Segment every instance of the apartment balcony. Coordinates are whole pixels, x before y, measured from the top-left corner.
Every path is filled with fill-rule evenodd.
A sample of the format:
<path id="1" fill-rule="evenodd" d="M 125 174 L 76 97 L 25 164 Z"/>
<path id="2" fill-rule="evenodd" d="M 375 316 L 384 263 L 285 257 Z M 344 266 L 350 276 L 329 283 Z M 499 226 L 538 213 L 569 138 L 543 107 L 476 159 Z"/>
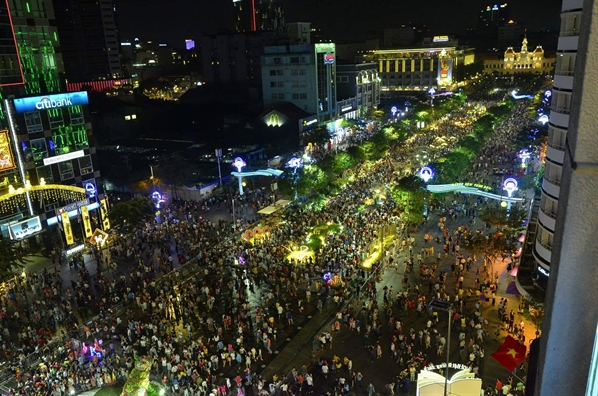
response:
<path id="1" fill-rule="evenodd" d="M 549 140 L 547 149 L 546 154 L 547 158 L 548 158 L 553 162 L 555 162 L 559 164 L 564 164 L 565 147 L 557 144 Z"/>
<path id="2" fill-rule="evenodd" d="M 533 253 L 536 258 L 538 262 L 549 263 L 551 262 L 551 254 L 552 246 L 547 244 L 543 245 L 537 237 L 534 248 Z"/>
<path id="3" fill-rule="evenodd" d="M 577 36 L 560 36 L 558 40 L 558 45 L 557 47 L 559 52 L 568 51 L 577 51 L 579 42 L 579 37 Z"/>
<path id="4" fill-rule="evenodd" d="M 567 113 L 563 113 L 556 111 L 550 113 L 550 123 L 558 127 L 564 128 L 566 130 L 568 126 L 569 120 L 569 114 Z"/>
<path id="5" fill-rule="evenodd" d="M 561 12 L 566 13 L 564 12 L 575 10 L 581 10 L 583 6 L 583 0 L 563 0 L 562 3 Z"/>
<path id="6" fill-rule="evenodd" d="M 554 85 L 555 89 L 560 90 L 572 90 L 574 77 L 572 75 L 570 76 L 560 75 L 555 72 L 554 81 Z"/>
<path id="7" fill-rule="evenodd" d="M 544 174 L 542 185 L 543 190 L 549 195 L 553 197 L 558 198 L 560 193 L 560 180 L 551 179 L 545 175 Z"/>
<path id="8" fill-rule="evenodd" d="M 554 232 L 555 228 L 556 218 L 556 214 L 546 210 L 546 212 L 541 206 L 538 212 L 538 214 L 539 221 L 545 226 L 545 228 L 552 232 Z"/>

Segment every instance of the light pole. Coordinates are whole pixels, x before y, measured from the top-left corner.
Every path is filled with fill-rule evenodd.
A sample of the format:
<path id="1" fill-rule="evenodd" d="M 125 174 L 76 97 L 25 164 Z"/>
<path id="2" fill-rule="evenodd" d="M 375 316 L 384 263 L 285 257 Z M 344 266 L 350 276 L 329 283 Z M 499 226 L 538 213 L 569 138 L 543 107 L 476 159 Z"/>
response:
<path id="1" fill-rule="evenodd" d="M 428 166 L 423 166 L 418 172 L 419 177 L 423 180 L 426 185 L 426 189 L 427 188 L 427 184 L 430 179 L 433 178 L 434 174 L 432 169 Z M 427 206 L 427 193 L 425 193 L 424 196 L 424 217 L 427 217 L 428 213 Z"/>
<path id="2" fill-rule="evenodd" d="M 448 373 L 450 357 L 450 338 L 451 334 L 452 314 L 452 307 L 449 301 L 434 298 L 430 303 L 430 307 L 439 311 L 443 311 L 447 312 L 448 316 L 448 333 L 446 342 L 447 342 L 446 356 L 445 379 L 444 392 L 444 396 L 448 395 Z"/>
<path id="3" fill-rule="evenodd" d="M 215 149 L 215 153 L 217 160 L 219 176 L 220 187 L 222 188 L 222 178 L 221 173 L 220 160 L 222 156 L 222 150 L 221 148 L 219 149 Z"/>
<path id="4" fill-rule="evenodd" d="M 431 99 L 431 103 L 430 101 L 431 106 L 433 106 L 433 102 L 434 94 L 436 93 L 436 89 L 433 87 L 431 87 L 428 91 L 429 95 L 430 93 Z"/>
<path id="5" fill-rule="evenodd" d="M 242 168 L 246 166 L 246 162 L 241 158 L 240 157 L 236 157 L 233 162 L 232 164 L 237 170 L 239 174 L 238 177 L 239 195 L 243 195 L 242 175 L 240 174 L 242 170 Z"/>
<path id="6" fill-rule="evenodd" d="M 396 112 L 397 114 L 398 110 L 397 106 L 392 106 L 391 108 L 391 112 L 393 116 L 393 121 L 395 120 Z"/>
<path id="7" fill-rule="evenodd" d="M 303 165 L 303 161 L 301 158 L 297 157 L 293 157 L 287 162 L 286 166 L 293 169 L 294 183 L 295 189 L 294 200 L 297 201 L 298 199 L 298 180 L 297 169 L 301 168 Z"/>
<path id="8" fill-rule="evenodd" d="M 503 181 L 502 185 L 502 189 L 506 191 L 507 193 L 509 198 L 511 198 L 514 192 L 518 190 L 518 183 L 516 179 L 512 178 L 508 178 Z M 507 216 L 510 211 L 511 205 L 512 204 L 511 200 L 509 200 L 507 208 Z"/>

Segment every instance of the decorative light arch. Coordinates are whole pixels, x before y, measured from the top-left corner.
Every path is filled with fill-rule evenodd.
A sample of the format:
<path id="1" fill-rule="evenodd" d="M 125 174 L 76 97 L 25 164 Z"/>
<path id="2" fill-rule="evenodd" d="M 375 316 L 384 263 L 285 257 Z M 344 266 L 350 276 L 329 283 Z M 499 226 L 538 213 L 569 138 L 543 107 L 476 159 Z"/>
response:
<path id="1" fill-rule="evenodd" d="M 0 196 L 0 212 L 10 212 L 15 210 L 20 206 L 26 205 L 26 194 L 30 193 L 31 196 L 39 201 L 45 200 L 52 203 L 62 200 L 69 200 L 78 201 L 86 198 L 86 190 L 81 187 L 53 184 L 46 184 L 42 177 L 39 185 L 32 186 L 28 179 L 23 187 L 15 188 L 9 184 L 9 192 Z"/>

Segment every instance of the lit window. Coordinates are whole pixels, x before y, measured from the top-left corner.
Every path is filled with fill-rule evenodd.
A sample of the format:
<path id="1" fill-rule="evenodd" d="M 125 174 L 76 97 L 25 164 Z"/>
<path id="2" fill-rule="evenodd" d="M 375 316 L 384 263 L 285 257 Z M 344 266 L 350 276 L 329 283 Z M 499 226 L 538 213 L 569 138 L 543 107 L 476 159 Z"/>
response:
<path id="1" fill-rule="evenodd" d="M 125 118 L 125 120 L 131 120 L 131 116 L 130 115 L 126 115 Z"/>

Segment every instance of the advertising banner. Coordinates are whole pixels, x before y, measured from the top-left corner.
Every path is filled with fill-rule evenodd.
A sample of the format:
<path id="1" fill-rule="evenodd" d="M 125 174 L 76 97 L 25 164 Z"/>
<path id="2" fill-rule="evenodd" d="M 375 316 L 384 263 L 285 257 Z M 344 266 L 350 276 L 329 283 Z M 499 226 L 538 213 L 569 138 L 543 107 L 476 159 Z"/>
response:
<path id="1" fill-rule="evenodd" d="M 16 166 L 12 152 L 8 135 L 8 130 L 0 130 L 0 171 L 14 169 Z"/>
<path id="2" fill-rule="evenodd" d="M 100 199 L 100 212 L 102 220 L 103 230 L 106 231 L 110 229 L 110 222 L 108 216 L 107 204 L 106 199 L 102 199 L 101 201 Z"/>
<path id="3" fill-rule="evenodd" d="M 73 235 L 70 221 L 69 217 L 68 212 L 65 212 L 61 214 L 62 221 L 62 225 L 64 232 L 66 240 L 67 245 L 70 245 L 74 243 L 74 239 Z"/>
<path id="4" fill-rule="evenodd" d="M 16 113 L 21 113 L 30 112 L 38 110 L 46 110 L 77 105 L 88 105 L 88 96 L 86 91 L 78 91 L 80 92 L 65 93 L 43 96 L 39 96 L 26 98 L 14 99 L 14 105 Z"/>
<path id="5" fill-rule="evenodd" d="M 9 224 L 9 231 L 11 239 L 16 240 L 21 240 L 38 233 L 41 232 L 42 228 L 41 222 L 39 216 L 25 220 Z"/>
<path id="6" fill-rule="evenodd" d="M 88 206 L 84 206 L 82 207 L 81 208 L 81 214 L 82 216 L 85 235 L 86 238 L 90 238 L 93 235 L 90 219 Z"/>

